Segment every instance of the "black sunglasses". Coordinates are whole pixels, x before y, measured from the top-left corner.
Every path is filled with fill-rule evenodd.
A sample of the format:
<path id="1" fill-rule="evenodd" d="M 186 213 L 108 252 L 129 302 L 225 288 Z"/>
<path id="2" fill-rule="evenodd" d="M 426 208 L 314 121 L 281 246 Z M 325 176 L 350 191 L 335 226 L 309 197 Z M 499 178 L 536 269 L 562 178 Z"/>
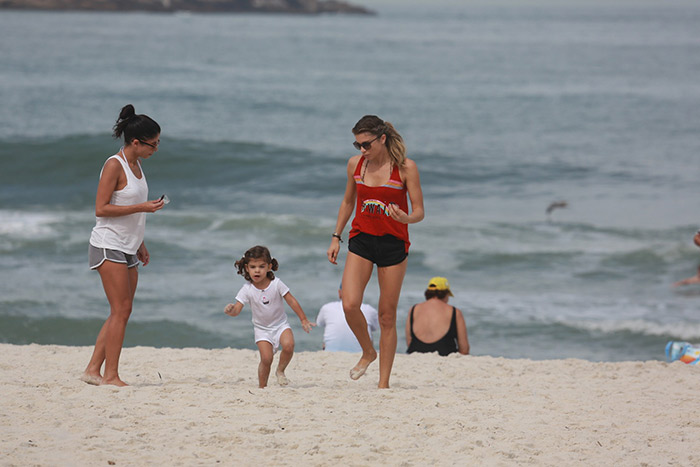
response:
<path id="1" fill-rule="evenodd" d="M 372 140 L 360 143 L 356 141 L 354 143 L 353 141 L 353 145 L 358 151 L 362 148 L 366 150 L 370 148 L 372 143 L 381 137 L 383 135 L 379 135 L 373 139 Z"/>
<path id="2" fill-rule="evenodd" d="M 155 144 L 144 141 L 140 139 L 136 139 L 141 143 L 144 144 L 154 149 L 158 149 L 159 143 L 160 145 L 160 140 L 156 141 L 156 143 Z"/>

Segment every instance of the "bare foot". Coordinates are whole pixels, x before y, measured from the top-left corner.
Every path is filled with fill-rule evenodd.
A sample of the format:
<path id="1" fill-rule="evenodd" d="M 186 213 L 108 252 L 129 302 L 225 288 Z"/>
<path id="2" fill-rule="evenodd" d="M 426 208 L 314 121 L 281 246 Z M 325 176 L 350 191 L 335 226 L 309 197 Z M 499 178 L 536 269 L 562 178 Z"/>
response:
<path id="1" fill-rule="evenodd" d="M 102 382 L 102 376 L 99 374 L 91 374 L 87 372 L 85 372 L 81 375 L 80 380 L 88 384 L 93 385 L 100 385 Z"/>
<path id="2" fill-rule="evenodd" d="M 369 366 L 377 357 L 377 353 L 373 350 L 371 356 L 365 357 L 364 353 L 360 360 L 355 367 L 350 370 L 350 379 L 356 380 L 363 376 Z"/>
<path id="3" fill-rule="evenodd" d="M 108 380 L 102 378 L 100 385 L 112 385 L 120 387 L 128 386 L 128 384 L 124 382 L 118 377 Z"/>
<path id="4" fill-rule="evenodd" d="M 290 383 L 288 379 L 283 372 L 277 372 L 276 375 L 277 381 L 280 386 L 286 386 Z"/>

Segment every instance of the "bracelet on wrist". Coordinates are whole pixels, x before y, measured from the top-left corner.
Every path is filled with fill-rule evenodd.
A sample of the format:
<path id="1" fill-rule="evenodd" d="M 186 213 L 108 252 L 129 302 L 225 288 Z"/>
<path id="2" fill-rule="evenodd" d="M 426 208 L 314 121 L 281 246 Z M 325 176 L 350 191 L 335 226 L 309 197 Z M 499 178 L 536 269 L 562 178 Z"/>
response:
<path id="1" fill-rule="evenodd" d="M 341 242 L 339 243 L 343 243 L 343 241 L 341 235 L 336 232 L 335 231 L 332 235 L 332 237 L 336 238 Z"/>

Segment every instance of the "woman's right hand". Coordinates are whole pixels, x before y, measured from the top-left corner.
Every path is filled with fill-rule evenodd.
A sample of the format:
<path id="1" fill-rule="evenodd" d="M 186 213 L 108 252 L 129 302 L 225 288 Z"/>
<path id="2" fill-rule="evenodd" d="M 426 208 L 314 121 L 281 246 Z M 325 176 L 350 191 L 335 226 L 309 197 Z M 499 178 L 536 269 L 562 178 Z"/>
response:
<path id="1" fill-rule="evenodd" d="M 337 264 L 337 258 L 340 247 L 340 243 L 339 238 L 333 237 L 329 248 L 327 252 L 327 256 L 329 261 L 333 264 Z"/>

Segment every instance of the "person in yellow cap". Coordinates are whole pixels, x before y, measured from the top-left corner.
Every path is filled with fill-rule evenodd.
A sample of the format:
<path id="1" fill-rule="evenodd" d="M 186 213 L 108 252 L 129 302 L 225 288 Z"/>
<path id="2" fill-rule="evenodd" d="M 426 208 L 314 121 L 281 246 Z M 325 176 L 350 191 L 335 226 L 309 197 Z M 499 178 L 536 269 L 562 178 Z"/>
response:
<path id="1" fill-rule="evenodd" d="M 453 296 L 447 279 L 443 277 L 433 277 L 429 282 L 424 294 L 426 301 L 413 306 L 406 321 L 406 333 L 407 353 L 417 352 L 422 353 L 436 352 L 442 356 L 457 352 L 465 355 L 469 354 L 470 349 L 465 321 L 461 311 L 453 306 L 448 305 L 449 297 Z"/>

